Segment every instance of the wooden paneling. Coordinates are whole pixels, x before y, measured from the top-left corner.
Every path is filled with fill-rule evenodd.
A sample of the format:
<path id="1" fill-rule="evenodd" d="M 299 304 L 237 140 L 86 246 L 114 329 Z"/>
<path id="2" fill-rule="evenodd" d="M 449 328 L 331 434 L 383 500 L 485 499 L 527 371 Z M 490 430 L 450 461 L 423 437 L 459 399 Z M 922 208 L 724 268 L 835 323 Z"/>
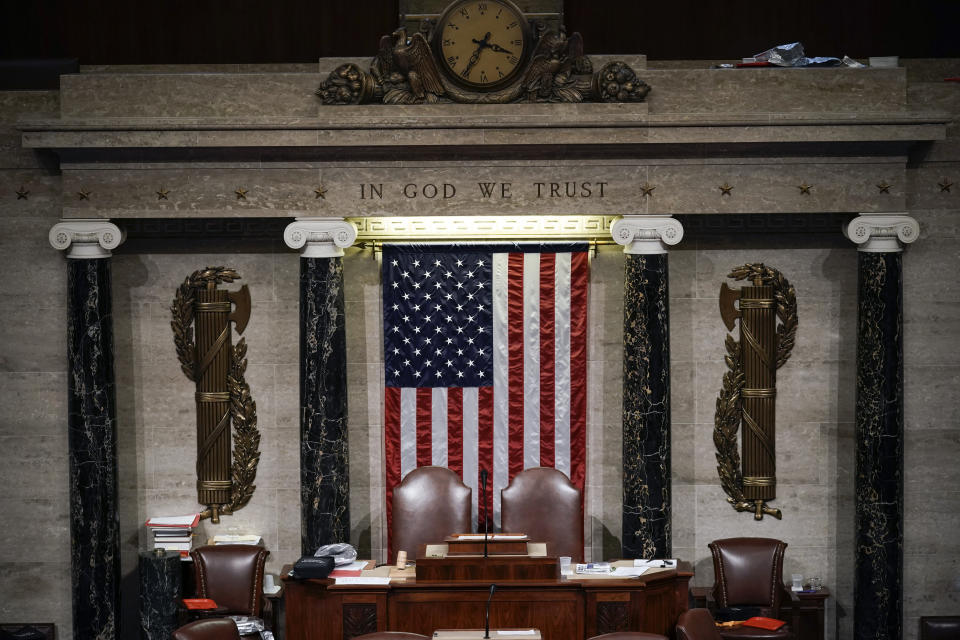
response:
<path id="1" fill-rule="evenodd" d="M 398 0 L 275 0 L 266 3 L 255 0 L 171 0 L 159 3 L 131 2 L 127 0 L 41 0 L 5 3 L 0 36 L 0 58 L 79 57 L 81 64 L 177 64 L 313 62 L 324 56 L 374 56 L 379 36 L 390 33 L 398 24 Z M 960 23 L 960 3 L 950 0 L 919 0 L 909 3 L 892 0 L 851 0 L 841 4 L 822 0 L 778 6 L 775 11 L 749 3 L 702 2 L 695 0 L 649 3 L 632 0 L 613 0 L 599 4 L 586 0 L 564 0 L 566 28 L 583 33 L 587 53 L 645 53 L 652 59 L 734 59 L 760 52 L 775 45 L 802 40 L 809 55 L 866 57 L 872 55 L 898 55 L 902 57 L 960 57 L 960 38 L 955 37 L 956 24 Z"/>

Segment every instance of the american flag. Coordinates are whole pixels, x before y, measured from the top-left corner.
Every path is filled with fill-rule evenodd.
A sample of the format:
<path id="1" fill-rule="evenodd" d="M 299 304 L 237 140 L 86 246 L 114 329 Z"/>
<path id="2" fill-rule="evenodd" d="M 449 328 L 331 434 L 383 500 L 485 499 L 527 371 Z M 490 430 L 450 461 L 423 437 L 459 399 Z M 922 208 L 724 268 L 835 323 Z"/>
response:
<path id="1" fill-rule="evenodd" d="M 518 472 L 528 467 L 549 466 L 563 470 L 582 492 L 585 476 L 586 386 L 586 316 L 588 267 L 586 244 L 558 245 L 386 245 L 383 250 L 382 274 L 385 354 L 385 440 L 388 530 L 392 521 L 392 492 L 404 476 L 418 466 L 435 465 L 450 467 L 473 491 L 473 523 L 479 523 L 479 470 L 489 471 L 486 514 L 492 514 L 494 527 L 500 524 L 500 492 Z"/>

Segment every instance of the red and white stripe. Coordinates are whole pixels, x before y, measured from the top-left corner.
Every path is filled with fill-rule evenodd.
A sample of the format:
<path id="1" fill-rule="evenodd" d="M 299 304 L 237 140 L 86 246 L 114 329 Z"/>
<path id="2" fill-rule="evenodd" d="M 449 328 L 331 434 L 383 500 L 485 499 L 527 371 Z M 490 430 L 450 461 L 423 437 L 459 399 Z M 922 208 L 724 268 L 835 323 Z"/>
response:
<path id="1" fill-rule="evenodd" d="M 586 251 L 571 253 L 493 253 L 493 386 L 462 388 L 385 388 L 385 440 L 388 528 L 392 518 L 392 490 L 404 476 L 418 466 L 435 465 L 450 467 L 473 489 L 473 522 L 479 522 L 479 470 L 488 469 L 492 482 L 487 485 L 487 513 L 492 513 L 494 527 L 500 526 L 500 491 L 524 468 L 547 465 L 564 471 L 582 492 L 585 478 L 586 386 L 586 334 L 588 255 Z"/>

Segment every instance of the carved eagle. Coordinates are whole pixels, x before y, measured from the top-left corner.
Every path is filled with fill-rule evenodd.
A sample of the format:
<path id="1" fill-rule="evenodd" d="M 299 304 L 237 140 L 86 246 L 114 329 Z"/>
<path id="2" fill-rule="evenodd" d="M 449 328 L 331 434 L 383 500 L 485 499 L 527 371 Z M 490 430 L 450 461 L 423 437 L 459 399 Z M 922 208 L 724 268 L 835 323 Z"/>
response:
<path id="1" fill-rule="evenodd" d="M 424 99 L 428 92 L 439 96 L 444 94 L 445 90 L 428 43 L 422 33 L 415 34 L 408 39 L 405 27 L 393 32 L 394 41 L 392 52 L 393 61 L 396 69 L 405 75 L 410 85 L 411 91 L 418 99 Z"/>

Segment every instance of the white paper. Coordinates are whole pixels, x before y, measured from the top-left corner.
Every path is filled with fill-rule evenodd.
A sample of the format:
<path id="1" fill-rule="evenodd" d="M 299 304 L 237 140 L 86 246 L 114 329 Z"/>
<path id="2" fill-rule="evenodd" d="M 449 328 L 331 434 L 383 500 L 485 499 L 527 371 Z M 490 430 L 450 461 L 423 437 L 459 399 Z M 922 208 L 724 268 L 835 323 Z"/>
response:
<path id="1" fill-rule="evenodd" d="M 336 567 L 336 570 L 347 570 L 351 571 L 362 570 L 368 565 L 368 561 L 354 561 L 350 563 L 351 564 Z"/>
<path id="2" fill-rule="evenodd" d="M 337 577 L 335 580 L 335 584 L 342 585 L 388 585 L 391 579 L 388 577 Z"/>
<path id="3" fill-rule="evenodd" d="M 198 514 L 187 514 L 189 515 L 175 516 L 164 516 L 152 517 L 147 520 L 146 526 L 173 526 L 188 527 L 192 526 L 197 517 Z"/>
<path id="4" fill-rule="evenodd" d="M 522 635 L 526 636 L 527 635 L 531 636 L 536 635 L 536 631 L 532 629 L 528 630 L 518 630 L 500 631 L 496 631 L 497 635 L 509 636 Z"/>
<path id="5" fill-rule="evenodd" d="M 615 567 L 611 575 L 618 577 L 637 577 L 642 575 L 647 571 L 647 567 Z"/>
<path id="6" fill-rule="evenodd" d="M 677 559 L 634 559 L 634 567 L 659 568 L 677 568 Z"/>
<path id="7" fill-rule="evenodd" d="M 492 536 L 494 540 L 523 540 L 527 538 L 527 534 L 495 534 Z"/>

